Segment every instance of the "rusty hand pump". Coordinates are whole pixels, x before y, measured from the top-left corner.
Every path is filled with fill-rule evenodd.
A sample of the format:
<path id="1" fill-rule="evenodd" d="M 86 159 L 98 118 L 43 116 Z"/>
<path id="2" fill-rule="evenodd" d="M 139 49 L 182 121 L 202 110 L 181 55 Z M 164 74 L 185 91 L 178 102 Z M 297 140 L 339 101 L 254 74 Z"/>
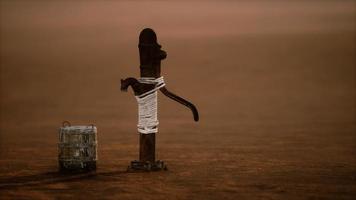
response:
<path id="1" fill-rule="evenodd" d="M 153 84 L 150 82 L 139 81 L 145 79 L 149 79 L 149 78 L 157 80 L 161 77 L 161 61 L 167 57 L 167 53 L 161 49 L 161 45 L 157 44 L 157 37 L 154 31 L 150 28 L 146 28 L 140 32 L 139 40 L 140 68 L 140 80 L 135 79 L 131 77 L 121 81 L 121 91 L 127 91 L 128 86 L 132 86 L 132 88 L 136 97 L 144 96 L 151 91 L 154 91 L 155 89 L 159 89 L 164 95 L 178 102 L 187 107 L 192 111 L 194 120 L 197 121 L 199 120 L 199 116 L 198 112 L 196 108 L 193 104 L 186 100 L 174 94 L 167 89 L 164 85 L 164 83 L 158 88 L 157 85 L 159 84 Z M 155 160 L 155 132 L 147 134 L 142 133 L 139 131 L 140 142 L 139 161 L 135 161 L 131 162 L 131 169 L 136 169 L 157 170 L 165 168 L 163 162 Z M 155 127 L 151 127 L 153 131 Z"/>

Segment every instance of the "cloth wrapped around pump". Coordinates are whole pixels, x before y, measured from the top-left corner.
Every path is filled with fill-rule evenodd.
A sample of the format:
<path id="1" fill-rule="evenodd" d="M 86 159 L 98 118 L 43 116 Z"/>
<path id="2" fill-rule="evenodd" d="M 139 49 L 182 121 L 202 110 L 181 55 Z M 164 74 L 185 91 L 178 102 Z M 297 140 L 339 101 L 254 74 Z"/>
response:
<path id="1" fill-rule="evenodd" d="M 59 153 L 58 157 L 60 170 L 89 170 L 96 169 L 97 153 L 97 129 L 94 125 L 84 126 L 72 126 L 68 123 L 67 127 L 65 124 L 59 130 L 59 143 L 58 145 L 59 149 Z"/>

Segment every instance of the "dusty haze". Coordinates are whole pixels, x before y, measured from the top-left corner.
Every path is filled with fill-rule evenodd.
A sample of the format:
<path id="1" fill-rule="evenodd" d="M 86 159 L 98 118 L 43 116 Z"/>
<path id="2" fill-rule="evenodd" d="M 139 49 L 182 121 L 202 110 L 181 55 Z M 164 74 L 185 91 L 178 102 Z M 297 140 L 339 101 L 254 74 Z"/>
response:
<path id="1" fill-rule="evenodd" d="M 75 198 L 84 193 L 92 198 L 133 199 L 255 199 L 261 198 L 282 199 L 318 198 L 333 199 L 352 199 L 356 194 L 356 112 L 355 108 L 356 74 L 356 1 L 179 1 L 11 1 L 1 0 L 1 32 L 0 169 L 0 198 L 29 199 Z M 167 59 L 162 62 L 162 72 L 168 88 L 196 104 L 202 120 L 195 124 L 189 110 L 161 95 L 159 99 L 159 130 L 157 142 L 157 157 L 167 162 L 169 168 L 168 172 L 130 174 L 125 173 L 126 165 L 138 156 L 136 127 L 137 119 L 137 106 L 131 90 L 127 94 L 120 91 L 120 79 L 139 75 L 138 42 L 139 31 L 148 26 L 157 32 L 159 42 L 168 53 Z M 95 174 L 63 175 L 57 173 L 57 131 L 63 120 L 68 120 L 75 124 L 96 124 L 98 128 L 99 152 L 98 170 Z"/>

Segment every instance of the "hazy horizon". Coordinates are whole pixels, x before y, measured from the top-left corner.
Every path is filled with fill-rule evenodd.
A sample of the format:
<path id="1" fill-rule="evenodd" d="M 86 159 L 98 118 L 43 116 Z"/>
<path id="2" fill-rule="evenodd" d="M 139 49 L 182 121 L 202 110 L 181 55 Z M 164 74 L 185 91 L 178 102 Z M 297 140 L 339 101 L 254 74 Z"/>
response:
<path id="1" fill-rule="evenodd" d="M 75 198 L 85 193 L 92 198 L 102 199 L 102 193 L 113 199 L 268 199 L 298 199 L 302 198 L 331 199 L 353 199 L 355 195 L 356 143 L 356 85 L 356 10 L 355 1 L 284 1 L 280 0 L 224 1 L 4 1 L 0 3 L 0 194 L 9 199 L 30 199 Z M 137 103 L 131 90 L 125 93 L 120 90 L 120 78 L 139 77 L 138 34 L 146 26 L 156 30 L 159 42 L 168 55 L 161 68 L 168 89 L 194 103 L 200 112 L 200 122 L 194 122 L 190 111 L 159 93 L 159 130 L 156 148 L 157 158 L 166 161 L 169 171 L 160 173 L 125 173 L 127 165 L 138 156 L 137 120 Z M 64 175 L 57 172 L 57 157 L 58 129 L 64 119 L 75 125 L 95 124 L 98 129 L 98 169 L 94 176 Z"/>

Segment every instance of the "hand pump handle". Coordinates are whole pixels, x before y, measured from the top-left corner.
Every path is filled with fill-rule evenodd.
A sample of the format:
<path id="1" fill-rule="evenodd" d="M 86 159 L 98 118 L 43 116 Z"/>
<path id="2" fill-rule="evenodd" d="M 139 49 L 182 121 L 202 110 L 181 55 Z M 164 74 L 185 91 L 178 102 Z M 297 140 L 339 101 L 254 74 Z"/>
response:
<path id="1" fill-rule="evenodd" d="M 198 111 L 194 105 L 190 102 L 180 97 L 169 91 L 166 87 L 162 87 L 160 90 L 164 95 L 181 104 L 187 107 L 192 111 L 194 119 L 194 121 L 199 121 L 199 115 Z"/>

